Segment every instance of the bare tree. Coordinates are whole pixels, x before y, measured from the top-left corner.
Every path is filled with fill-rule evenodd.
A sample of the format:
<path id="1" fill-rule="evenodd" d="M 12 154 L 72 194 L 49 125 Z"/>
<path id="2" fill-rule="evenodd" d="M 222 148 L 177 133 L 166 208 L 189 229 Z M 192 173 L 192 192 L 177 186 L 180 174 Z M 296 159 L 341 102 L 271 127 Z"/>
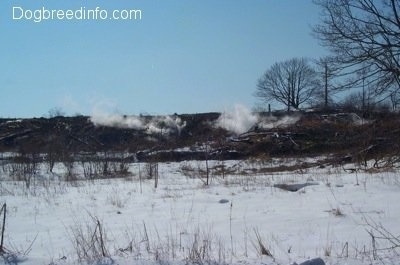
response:
<path id="1" fill-rule="evenodd" d="M 380 94 L 393 94 L 393 89 L 398 90 L 400 85 L 400 19 L 399 15 L 400 9 L 400 1 L 396 0 L 314 0 L 314 2 L 322 8 L 322 20 L 319 25 L 315 26 L 313 30 L 317 38 L 321 41 L 322 45 L 330 49 L 333 54 L 334 61 L 340 65 L 342 69 L 342 76 L 347 76 L 347 83 L 352 86 L 361 85 L 361 82 L 368 80 L 368 86 L 374 87 L 375 93 Z M 363 73 L 368 73 L 366 77 Z"/>
<path id="2" fill-rule="evenodd" d="M 263 76 L 259 79 L 255 96 L 268 103 L 275 101 L 286 106 L 288 111 L 292 108 L 298 109 L 303 104 L 309 101 L 312 97 L 318 85 L 318 81 L 316 73 L 305 58 L 295 58 L 282 62 L 276 63 L 269 69 L 265 72 Z"/>
<path id="3" fill-rule="evenodd" d="M 333 97 L 338 93 L 342 92 L 348 88 L 345 83 L 341 82 L 341 78 L 340 67 L 334 60 L 334 58 L 328 57 L 322 57 L 315 61 L 317 74 L 320 81 L 321 86 L 316 90 L 315 95 L 316 104 L 320 107 L 329 108 L 333 103 Z"/>
<path id="4" fill-rule="evenodd" d="M 364 90 L 364 91 L 355 92 L 351 93 L 345 97 L 339 105 L 340 105 L 342 109 L 348 112 L 359 112 L 363 113 L 363 117 L 364 115 L 372 111 L 377 104 L 374 100 L 373 94 L 372 92 L 368 90 Z"/>

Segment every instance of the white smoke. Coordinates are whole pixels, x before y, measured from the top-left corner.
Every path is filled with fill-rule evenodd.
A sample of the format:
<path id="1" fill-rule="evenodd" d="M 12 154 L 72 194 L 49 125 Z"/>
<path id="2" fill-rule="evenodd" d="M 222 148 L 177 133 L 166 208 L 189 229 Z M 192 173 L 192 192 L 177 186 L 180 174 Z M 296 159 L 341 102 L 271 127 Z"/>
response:
<path id="1" fill-rule="evenodd" d="M 180 135 L 182 129 L 186 126 L 186 122 L 181 120 L 181 118 L 175 115 L 169 116 L 158 116 L 150 117 L 115 114 L 108 113 L 97 109 L 90 117 L 91 122 L 96 126 L 102 126 L 131 129 L 143 130 L 149 134 L 176 134 Z M 247 132 L 255 127 L 262 129 L 270 129 L 280 127 L 286 127 L 295 123 L 300 119 L 300 115 L 292 116 L 284 116 L 279 118 L 271 115 L 271 116 L 264 117 L 252 112 L 251 110 L 244 106 L 239 104 L 222 113 L 215 123 L 215 126 L 225 129 L 236 134 L 241 134 Z"/>
<path id="2" fill-rule="evenodd" d="M 141 117 L 133 116 L 125 116 L 117 114 L 100 113 L 96 113 L 96 114 L 91 116 L 90 119 L 93 124 L 97 126 L 105 126 L 109 127 L 126 128 L 135 129 L 139 130 L 144 128 L 144 126 L 143 121 L 139 118 Z"/>
<path id="3" fill-rule="evenodd" d="M 153 117 L 149 122 L 145 124 L 145 127 L 148 133 L 153 134 L 160 134 L 165 133 L 169 134 L 177 132 L 179 136 L 180 134 L 182 129 L 186 126 L 186 121 L 182 122 L 182 121 L 179 117 L 175 116 L 156 116 L 158 117 Z"/>
<path id="4" fill-rule="evenodd" d="M 287 115 L 279 118 L 275 116 L 270 115 L 266 117 L 262 117 L 256 113 L 254 113 L 246 107 L 242 105 L 236 105 L 231 109 L 222 113 L 216 122 L 216 127 L 224 128 L 225 129 L 236 134 L 241 134 L 247 132 L 256 126 L 261 129 L 283 128 L 294 124 L 300 119 L 300 115 L 295 115 L 291 116 Z"/>
<path id="5" fill-rule="evenodd" d="M 176 116 L 158 116 L 150 118 L 139 116 L 131 116 L 116 114 L 112 114 L 100 111 L 97 111 L 91 115 L 90 119 L 92 123 L 96 126 L 103 126 L 121 128 L 141 130 L 145 130 L 149 134 L 169 134 L 176 133 L 180 134 L 182 129 L 186 126 L 186 122 L 182 122 L 180 118 Z"/>
<path id="6" fill-rule="evenodd" d="M 252 113 L 249 109 L 242 105 L 237 104 L 231 109 L 222 113 L 216 122 L 216 126 L 223 128 L 234 133 L 239 134 L 249 131 L 259 120 L 259 118 L 257 114 Z"/>
<path id="7" fill-rule="evenodd" d="M 271 115 L 271 116 L 266 117 L 262 118 L 258 124 L 259 128 L 266 129 L 278 128 L 282 128 L 287 127 L 294 124 L 300 119 L 300 115 L 295 115 L 291 116 L 287 115 L 279 118 Z"/>

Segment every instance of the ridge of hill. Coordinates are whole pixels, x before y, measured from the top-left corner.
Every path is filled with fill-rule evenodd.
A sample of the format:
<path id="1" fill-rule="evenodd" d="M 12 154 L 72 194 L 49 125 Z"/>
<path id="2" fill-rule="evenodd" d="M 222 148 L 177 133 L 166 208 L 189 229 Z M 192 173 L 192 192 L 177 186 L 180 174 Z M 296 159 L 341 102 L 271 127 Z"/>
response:
<path id="1" fill-rule="evenodd" d="M 376 114 L 368 120 L 361 119 L 356 113 L 330 113 L 312 112 L 296 113 L 259 113 L 257 122 L 244 133 L 237 134 L 220 125 L 221 113 L 186 114 L 167 116 L 121 116 L 116 120 L 109 119 L 102 123 L 88 116 L 16 119 L 0 119 L 0 152 L 56 154 L 61 158 L 63 153 L 86 154 L 101 152 L 123 152 L 131 154 L 130 159 L 142 161 L 175 161 L 197 159 L 234 159 L 256 157 L 285 156 L 307 156 L 334 155 L 340 160 L 360 160 L 374 158 L 378 159 L 389 156 L 398 156 L 400 144 L 400 115 L 395 113 Z M 288 118 L 294 118 L 291 122 L 281 122 Z"/>

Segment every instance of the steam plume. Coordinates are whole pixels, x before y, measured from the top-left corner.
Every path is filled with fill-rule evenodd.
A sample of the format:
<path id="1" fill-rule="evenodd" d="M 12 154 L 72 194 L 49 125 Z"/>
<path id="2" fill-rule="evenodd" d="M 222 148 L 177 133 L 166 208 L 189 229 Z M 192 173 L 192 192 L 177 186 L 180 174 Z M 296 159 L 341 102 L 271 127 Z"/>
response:
<path id="1" fill-rule="evenodd" d="M 139 116 L 128 116 L 117 114 L 111 114 L 97 111 L 90 118 L 91 122 L 97 126 L 104 126 L 129 129 L 144 130 L 150 134 L 158 134 L 162 133 L 169 134 L 176 133 L 180 134 L 182 129 L 186 126 L 186 122 L 182 122 L 180 118 L 176 116 L 158 116 L 150 118 L 151 119 Z"/>
<path id="2" fill-rule="evenodd" d="M 259 119 L 258 115 L 252 113 L 249 109 L 242 105 L 235 105 L 233 108 L 221 114 L 216 123 L 217 127 L 220 127 L 232 132 L 239 134 L 246 132 L 253 126 L 257 123 Z"/>
<path id="3" fill-rule="evenodd" d="M 235 105 L 233 108 L 221 114 L 221 115 L 216 122 L 216 126 L 227 130 L 236 134 L 241 134 L 247 132 L 253 128 L 256 124 L 258 128 L 265 129 L 270 129 L 280 127 L 286 127 L 291 125 L 295 123 L 299 120 L 300 116 L 299 115 L 293 116 L 289 116 L 287 115 L 279 118 L 271 115 L 266 117 L 261 116 L 256 113 L 250 112 L 252 111 L 242 105 Z"/>

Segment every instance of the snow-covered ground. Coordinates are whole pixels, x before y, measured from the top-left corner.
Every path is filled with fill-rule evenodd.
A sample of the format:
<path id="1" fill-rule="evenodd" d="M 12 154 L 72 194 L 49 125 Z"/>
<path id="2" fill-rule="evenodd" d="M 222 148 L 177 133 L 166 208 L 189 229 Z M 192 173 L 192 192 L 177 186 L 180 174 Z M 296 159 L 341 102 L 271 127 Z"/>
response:
<path id="1" fill-rule="evenodd" d="M 14 262 L 21 264 L 184 264 L 190 263 L 205 264 L 211 263 L 228 264 L 287 264 L 300 263 L 311 258 L 320 257 L 328 264 L 400 264 L 399 249 L 381 250 L 399 243 L 380 238 L 400 235 L 400 177 L 397 171 L 367 173 L 363 172 L 345 173 L 342 168 L 325 167 L 292 172 L 268 173 L 260 174 L 256 169 L 263 166 L 253 161 L 226 161 L 224 166 L 228 169 L 225 176 L 212 174 L 210 186 L 204 186 L 204 179 L 198 178 L 198 169 L 204 169 L 206 162 L 192 161 L 188 162 L 159 164 L 159 178 L 158 187 L 154 189 L 154 180 L 145 179 L 139 180 L 139 172 L 143 172 L 144 165 L 135 163 L 130 166 L 131 176 L 124 178 L 69 182 L 60 181 L 55 176 L 64 174 L 62 164 L 56 165 L 55 174 L 51 175 L 42 170 L 43 180 L 39 176 L 28 190 L 22 182 L 11 181 L 2 173 L 0 185 L 0 204 L 7 203 L 7 211 L 4 244 L 7 251 L 15 256 L 5 255 L 1 263 Z M 294 193 L 274 187 L 274 184 L 304 183 L 317 184 L 308 186 Z M 273 256 L 260 255 L 260 242 Z M 209 161 L 209 165 L 212 169 L 221 162 Z"/>

